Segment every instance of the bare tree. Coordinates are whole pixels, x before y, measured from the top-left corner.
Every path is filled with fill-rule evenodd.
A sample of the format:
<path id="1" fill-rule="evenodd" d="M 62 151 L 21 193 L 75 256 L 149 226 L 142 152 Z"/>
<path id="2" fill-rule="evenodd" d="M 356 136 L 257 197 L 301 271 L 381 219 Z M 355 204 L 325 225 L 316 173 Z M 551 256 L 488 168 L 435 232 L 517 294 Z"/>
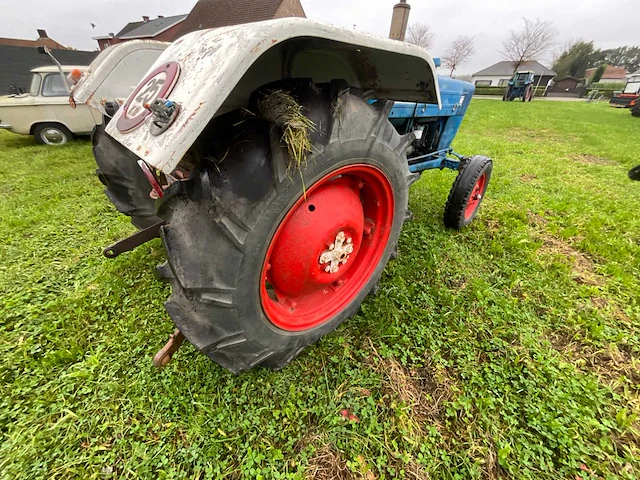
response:
<path id="1" fill-rule="evenodd" d="M 537 60 L 551 48 L 554 43 L 557 31 L 552 21 L 534 20 L 523 18 L 524 24 L 524 29 L 517 31 L 511 30 L 507 38 L 503 41 L 501 53 L 504 59 L 515 63 L 514 73 L 526 61 Z"/>
<path id="2" fill-rule="evenodd" d="M 475 37 L 462 35 L 457 38 L 454 41 L 445 53 L 442 59 L 443 64 L 445 67 L 450 69 L 450 76 L 452 76 L 455 70 L 461 65 L 469 61 L 475 50 L 474 45 Z"/>
<path id="3" fill-rule="evenodd" d="M 410 25 L 408 28 L 406 41 L 409 43 L 414 44 L 426 50 L 429 50 L 433 48 L 435 40 L 435 35 L 431 32 L 430 28 L 426 23 L 417 22 Z"/>

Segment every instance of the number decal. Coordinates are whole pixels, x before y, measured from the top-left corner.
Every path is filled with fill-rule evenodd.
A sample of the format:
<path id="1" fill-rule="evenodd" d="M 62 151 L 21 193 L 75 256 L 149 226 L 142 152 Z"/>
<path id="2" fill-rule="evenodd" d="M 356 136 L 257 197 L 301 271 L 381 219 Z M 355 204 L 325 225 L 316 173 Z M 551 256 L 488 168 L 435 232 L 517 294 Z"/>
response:
<path id="1" fill-rule="evenodd" d="M 168 62 L 161 65 L 148 74 L 139 84 L 129 97 L 121 109 L 122 113 L 117 120 L 116 127 L 119 132 L 124 133 L 128 133 L 143 125 L 145 121 L 152 112 L 144 106 L 151 103 L 158 98 L 167 98 L 173 89 L 180 73 L 180 65 L 176 62 Z"/>
<path id="2" fill-rule="evenodd" d="M 134 118 L 143 112 L 145 108 L 145 104 L 152 102 L 157 96 L 165 82 L 166 78 L 166 74 L 162 73 L 148 81 L 140 91 L 139 93 L 131 103 L 127 111 L 127 116 L 130 118 Z"/>

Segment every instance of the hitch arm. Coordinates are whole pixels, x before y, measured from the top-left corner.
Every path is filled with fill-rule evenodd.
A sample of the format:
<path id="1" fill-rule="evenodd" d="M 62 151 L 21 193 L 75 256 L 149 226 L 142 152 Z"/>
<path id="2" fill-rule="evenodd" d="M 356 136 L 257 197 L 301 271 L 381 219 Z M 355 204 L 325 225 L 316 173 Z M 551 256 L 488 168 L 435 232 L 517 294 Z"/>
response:
<path id="1" fill-rule="evenodd" d="M 166 223 L 162 221 L 141 230 L 130 236 L 104 248 L 103 253 L 106 258 L 115 258 L 120 254 L 132 250 L 138 246 L 160 236 L 160 228 Z"/>

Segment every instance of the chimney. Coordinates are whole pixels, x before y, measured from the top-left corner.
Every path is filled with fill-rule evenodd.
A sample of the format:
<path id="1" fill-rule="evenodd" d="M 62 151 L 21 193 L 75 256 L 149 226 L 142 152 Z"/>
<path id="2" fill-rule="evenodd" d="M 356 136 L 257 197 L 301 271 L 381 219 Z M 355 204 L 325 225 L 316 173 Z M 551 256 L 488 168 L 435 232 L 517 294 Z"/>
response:
<path id="1" fill-rule="evenodd" d="M 47 34 L 46 30 L 42 29 L 37 29 L 38 34 L 40 39 L 45 39 L 49 38 Z"/>
<path id="2" fill-rule="evenodd" d="M 395 40 L 404 41 L 406 33 L 411 6 L 407 4 L 405 0 L 400 0 L 400 3 L 396 4 L 393 9 L 393 13 L 389 37 L 390 38 Z"/>
<path id="3" fill-rule="evenodd" d="M 164 15 L 158 15 L 159 20 L 160 19 L 165 18 Z"/>
<path id="4" fill-rule="evenodd" d="M 148 16 L 142 16 L 144 24 L 145 23 L 147 23 L 150 19 L 150 17 Z"/>

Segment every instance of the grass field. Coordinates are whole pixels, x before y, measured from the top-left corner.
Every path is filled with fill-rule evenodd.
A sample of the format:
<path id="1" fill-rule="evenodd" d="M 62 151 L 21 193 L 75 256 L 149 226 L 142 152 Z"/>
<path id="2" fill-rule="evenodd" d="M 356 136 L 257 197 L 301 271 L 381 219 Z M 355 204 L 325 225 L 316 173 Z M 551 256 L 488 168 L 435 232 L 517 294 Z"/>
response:
<path id="1" fill-rule="evenodd" d="M 455 146 L 459 152 L 487 154 L 495 159 L 494 175 L 477 222 L 462 232 L 445 231 L 440 220 L 454 172 L 428 172 L 411 190 L 410 207 L 415 216 L 402 233 L 399 258 L 388 265 L 376 297 L 369 297 L 358 314 L 278 373 L 260 369 L 234 377 L 186 344 L 163 372 L 153 368 L 150 359 L 174 328 L 163 307 L 169 287 L 154 280 L 153 269 L 165 257 L 158 239 L 112 261 L 101 257 L 101 247 L 132 232 L 134 227 L 109 204 L 95 175 L 90 143 L 84 140 L 58 149 L 36 146 L 32 139 L 0 132 L 0 389 L 0 478 L 190 478 L 362 478 L 459 479 L 478 478 L 579 479 L 640 478 L 640 184 L 628 181 L 626 171 L 640 162 L 640 120 L 607 106 L 557 102 L 509 103 L 474 100 Z M 345 421 L 343 409 L 355 417 Z"/>

